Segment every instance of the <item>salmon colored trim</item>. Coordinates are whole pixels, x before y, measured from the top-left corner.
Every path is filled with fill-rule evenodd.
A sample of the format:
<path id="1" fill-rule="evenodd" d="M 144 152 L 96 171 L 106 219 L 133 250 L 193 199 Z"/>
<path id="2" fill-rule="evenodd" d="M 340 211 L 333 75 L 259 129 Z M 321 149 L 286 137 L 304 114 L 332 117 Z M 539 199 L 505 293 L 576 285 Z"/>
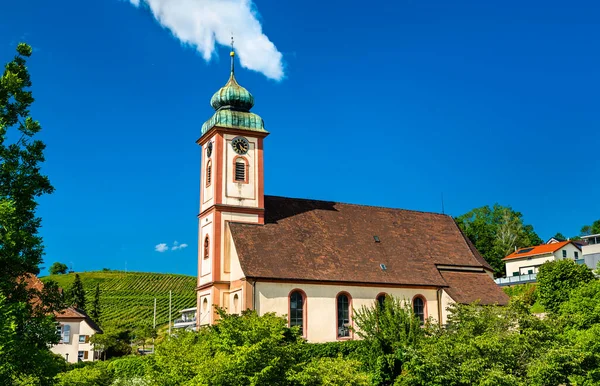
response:
<path id="1" fill-rule="evenodd" d="M 213 134 L 230 134 L 236 136 L 250 136 L 259 138 L 263 138 L 268 137 L 269 133 L 236 129 L 214 126 L 197 140 L 196 141 L 197 144 L 202 145 L 210 139 Z"/>
<path id="2" fill-rule="evenodd" d="M 223 204 L 213 205 L 199 214 L 198 217 L 204 217 L 209 213 L 218 211 L 223 212 L 241 213 L 248 214 L 255 214 L 259 216 L 264 215 L 264 208 L 243 207 Z M 237 220 L 232 222 L 238 222 Z"/>
<path id="3" fill-rule="evenodd" d="M 258 174 L 256 182 L 257 186 L 258 204 L 259 208 L 264 208 L 264 163 L 263 142 L 263 138 L 257 138 L 257 150 L 256 148 L 257 155 L 257 162 Z M 259 224 L 264 224 L 264 216 L 259 218 Z"/>
<path id="4" fill-rule="evenodd" d="M 301 288 L 296 288 L 291 290 L 288 294 L 288 327 L 291 327 L 290 322 L 291 324 L 291 296 L 294 292 L 298 292 L 301 294 L 303 303 L 302 316 L 303 320 L 302 331 L 302 335 L 305 339 L 307 336 L 308 313 L 307 302 L 307 295 Z"/>
<path id="5" fill-rule="evenodd" d="M 336 321 L 335 325 L 336 327 L 335 332 L 336 340 L 352 340 L 354 332 L 353 331 L 354 324 L 353 317 L 353 309 L 352 305 L 353 301 L 352 297 L 349 293 L 345 291 L 341 291 L 336 295 L 335 300 L 335 304 L 336 310 L 335 317 Z M 338 324 L 339 320 L 338 299 L 340 295 L 346 295 L 348 299 L 348 307 L 349 309 L 348 314 L 350 327 L 349 332 L 349 337 L 339 337 L 338 334 L 339 326 Z"/>
<path id="6" fill-rule="evenodd" d="M 247 276 L 246 279 L 257 279 L 263 282 L 268 282 L 277 283 L 281 282 L 286 283 L 291 283 L 299 285 L 306 284 L 333 285 L 355 286 L 364 287 L 375 287 L 398 288 L 429 290 L 436 290 L 442 288 L 448 288 L 448 285 L 442 286 L 418 285 L 407 285 L 401 284 L 381 283 L 359 282 L 331 281 L 309 280 L 278 279 L 280 278 L 267 278 Z"/>
<path id="7" fill-rule="evenodd" d="M 221 230 L 221 212 L 215 211 L 214 215 L 213 226 L 213 235 L 214 235 L 212 243 L 214 245 L 213 250 L 213 281 L 220 281 L 221 279 Z"/>
<path id="8" fill-rule="evenodd" d="M 232 171 L 232 182 L 235 183 L 248 184 L 249 182 L 249 178 L 250 166 L 248 161 L 245 157 L 238 155 L 233 158 Z M 244 180 L 242 181 L 236 179 L 236 166 L 238 158 L 243 160 L 245 164 L 244 175 Z"/>
<path id="9" fill-rule="evenodd" d="M 424 320 L 425 322 L 428 318 L 428 311 L 427 300 L 424 296 L 420 294 L 416 294 L 412 299 L 411 301 L 411 305 L 413 309 L 413 313 L 414 311 L 414 300 L 417 298 L 421 298 L 419 299 L 423 300 L 423 312 Z"/>
<path id="10" fill-rule="evenodd" d="M 216 171 L 216 175 L 213 177 L 216 178 L 215 186 L 215 190 L 213 193 L 213 199 L 214 205 L 222 204 L 223 194 L 223 165 L 224 149 L 223 138 L 220 134 L 215 137 L 215 149 L 214 149 L 216 165 L 215 164 Z"/>

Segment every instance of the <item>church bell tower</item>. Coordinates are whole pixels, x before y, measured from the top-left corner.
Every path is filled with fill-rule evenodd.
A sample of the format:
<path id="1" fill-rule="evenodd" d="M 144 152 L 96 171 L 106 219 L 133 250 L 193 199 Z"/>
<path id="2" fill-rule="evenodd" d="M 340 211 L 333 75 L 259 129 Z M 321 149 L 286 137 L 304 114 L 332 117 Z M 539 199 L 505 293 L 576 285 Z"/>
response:
<path id="1" fill-rule="evenodd" d="M 226 243 L 227 221 L 264 224 L 264 184 L 263 161 L 263 140 L 269 133 L 265 130 L 262 118 L 250 111 L 254 104 L 254 99 L 251 93 L 237 83 L 234 73 L 234 61 L 235 57 L 232 38 L 231 61 L 231 70 L 229 79 L 225 85 L 213 95 L 210 102 L 215 111 L 212 117 L 203 124 L 200 138 L 196 141 L 201 147 L 200 201 L 197 300 L 197 326 L 213 323 L 215 319 L 214 306 L 233 308 L 237 307 L 229 295 L 232 290 L 231 283 L 231 270 Z M 238 299 L 240 309 L 244 303 Z"/>

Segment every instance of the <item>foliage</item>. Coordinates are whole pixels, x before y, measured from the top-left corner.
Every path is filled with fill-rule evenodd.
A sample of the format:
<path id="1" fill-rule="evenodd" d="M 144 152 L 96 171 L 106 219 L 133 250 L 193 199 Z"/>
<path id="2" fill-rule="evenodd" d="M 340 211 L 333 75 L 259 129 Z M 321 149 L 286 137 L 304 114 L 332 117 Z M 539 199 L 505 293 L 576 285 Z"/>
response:
<path id="1" fill-rule="evenodd" d="M 108 364 L 104 362 L 98 362 L 93 365 L 74 369 L 70 371 L 62 373 L 57 376 L 56 383 L 57 386 L 108 386 L 112 384 L 113 378 L 112 374 L 108 371 Z"/>
<path id="2" fill-rule="evenodd" d="M 309 343 L 302 345 L 302 356 L 303 360 L 308 361 L 315 358 L 337 358 L 339 355 L 345 358 L 358 359 L 363 351 L 364 341 L 360 340 L 344 340 L 344 341 L 321 343 Z"/>
<path id="3" fill-rule="evenodd" d="M 144 350 L 147 340 L 157 338 L 157 330 L 148 324 L 144 324 L 136 329 L 134 332 L 134 342 L 138 344 L 143 346 Z"/>
<path id="4" fill-rule="evenodd" d="M 96 349 L 100 351 L 101 355 L 104 360 L 115 357 L 120 357 L 131 353 L 131 334 L 129 330 L 115 329 L 109 329 L 100 334 L 95 334 L 90 337 L 90 341 Z"/>
<path id="5" fill-rule="evenodd" d="M 100 316 L 101 312 L 100 297 L 100 287 L 98 283 L 95 290 L 94 297 L 91 308 L 90 313 L 91 318 L 95 321 L 99 321 Z"/>
<path id="6" fill-rule="evenodd" d="M 100 287 L 101 294 L 99 303 L 101 311 L 99 321 L 104 329 L 131 329 L 152 321 L 153 313 L 154 299 L 157 298 L 157 326 L 168 323 L 169 307 L 169 290 L 172 290 L 172 310 L 175 315 L 179 310 L 195 306 L 196 302 L 195 288 L 196 284 L 196 278 L 192 276 L 152 273 L 113 271 L 98 271 L 96 272 L 83 272 L 79 273 L 83 287 L 86 292 L 88 305 L 93 303 L 96 287 Z M 63 288 L 69 288 L 74 279 L 75 274 L 53 275 L 42 279 L 43 281 L 54 280 Z"/>
<path id="7" fill-rule="evenodd" d="M 471 210 L 471 211 L 456 218 L 457 224 L 486 260 L 493 268 L 496 275 L 504 275 L 504 264 L 502 259 L 512 252 L 517 247 L 522 247 L 539 245 L 544 242 L 534 231 L 532 226 L 523 224 L 522 214 L 508 207 L 496 204 L 492 207 L 485 206 Z"/>
<path id="8" fill-rule="evenodd" d="M 510 307 L 467 305 L 451 305 L 451 317 L 446 328 L 423 340 L 412 354 L 410 360 L 404 368 L 404 374 L 396 380 L 396 385 L 517 385 L 527 376 L 528 364 L 545 346 L 551 344 L 553 337 L 552 330 L 545 327 L 544 322 L 530 315 L 522 304 L 517 302 Z"/>
<path id="9" fill-rule="evenodd" d="M 552 237 L 555 239 L 560 241 L 564 241 L 568 239 L 562 234 L 563 233 L 558 232 Z"/>
<path id="10" fill-rule="evenodd" d="M 599 219 L 595 221 L 590 225 L 585 225 L 582 227 L 580 232 L 582 236 L 590 235 L 595 234 L 600 234 L 600 219 Z"/>
<path id="11" fill-rule="evenodd" d="M 80 278 L 78 274 L 75 274 L 75 278 L 73 283 L 69 292 L 70 300 L 71 304 L 75 307 L 84 311 L 86 311 L 86 298 L 84 289 Z"/>
<path id="12" fill-rule="evenodd" d="M 0 80 L 0 267 L 0 355 L 0 384 L 28 384 L 47 385 L 65 362 L 49 351 L 48 346 L 58 341 L 53 317 L 46 315 L 62 307 L 57 286 L 51 283 L 41 291 L 28 283 L 29 275 L 38 273 L 43 254 L 42 240 L 38 233 L 42 220 L 36 216 L 37 198 L 53 191 L 48 178 L 41 173 L 41 164 L 44 160 L 43 152 L 46 145 L 33 137 L 42 130 L 40 124 L 30 116 L 29 109 L 34 100 L 30 88 L 32 84 L 25 60 L 33 53 L 30 46 L 20 42 L 17 47 L 17 56 L 6 65 Z"/>
<path id="13" fill-rule="evenodd" d="M 363 307 L 355 311 L 354 322 L 358 328 L 356 334 L 364 340 L 362 353 L 362 357 L 368 370 L 373 374 L 375 382 L 386 384 L 391 383 L 402 372 L 402 366 L 406 360 L 409 350 L 417 344 L 429 328 L 423 329 L 418 318 L 414 314 L 410 302 L 391 296 L 386 296 L 385 300 L 382 305 L 378 303 L 370 307 Z"/>
<path id="14" fill-rule="evenodd" d="M 58 262 L 54 262 L 49 269 L 49 272 L 51 275 L 66 274 L 68 270 L 68 266 L 66 264 Z"/>
<path id="15" fill-rule="evenodd" d="M 547 262 L 541 265 L 537 277 L 537 290 L 540 304 L 546 308 L 549 312 L 556 312 L 560 306 L 560 304 L 568 299 L 570 291 L 594 279 L 592 271 L 584 265 L 578 265 L 573 260 L 562 259 L 557 261 Z"/>
<path id="16" fill-rule="evenodd" d="M 360 370 L 361 362 L 354 360 L 343 359 L 341 356 L 336 358 L 316 358 L 304 365 L 300 371 L 288 373 L 288 381 L 290 385 L 307 386 L 317 386 L 321 385 L 338 386 L 363 386 L 372 385 L 371 380 L 369 375 Z"/>
<path id="17" fill-rule="evenodd" d="M 513 286 L 507 286 L 502 288 L 504 292 L 512 298 L 518 299 L 526 305 L 532 306 L 536 303 L 538 299 L 537 292 L 537 287 L 536 283 L 526 283 Z"/>

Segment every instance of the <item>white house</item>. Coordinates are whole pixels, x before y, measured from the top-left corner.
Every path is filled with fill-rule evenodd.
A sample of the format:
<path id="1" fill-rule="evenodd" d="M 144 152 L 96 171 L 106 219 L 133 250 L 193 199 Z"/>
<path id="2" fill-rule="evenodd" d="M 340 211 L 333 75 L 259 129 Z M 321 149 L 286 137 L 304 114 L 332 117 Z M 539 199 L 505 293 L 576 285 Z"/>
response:
<path id="1" fill-rule="evenodd" d="M 592 269 L 596 269 L 600 260 L 600 234 L 593 234 L 595 235 L 583 236 L 582 239 L 588 242 L 582 246 L 582 254 L 586 265 Z"/>
<path id="2" fill-rule="evenodd" d="M 55 313 L 57 324 L 57 332 L 61 338 L 60 342 L 52 347 L 51 351 L 64 357 L 68 362 L 73 363 L 81 361 L 91 361 L 98 359 L 93 346 L 90 342 L 90 337 L 97 333 L 102 333 L 100 327 L 86 314 L 82 311 L 71 307 L 60 313 Z"/>
<path id="3" fill-rule="evenodd" d="M 197 307 L 194 307 L 181 310 L 181 318 L 174 320 L 173 328 L 177 329 L 181 329 L 194 330 L 197 324 Z"/>
<path id="4" fill-rule="evenodd" d="M 562 242 L 555 242 L 532 247 L 522 248 L 512 253 L 503 259 L 506 263 L 506 277 L 515 276 L 528 275 L 537 274 L 539 266 L 548 261 L 554 261 L 562 259 L 580 260 L 582 257 L 582 251 L 580 247 L 572 241 L 567 240 Z"/>

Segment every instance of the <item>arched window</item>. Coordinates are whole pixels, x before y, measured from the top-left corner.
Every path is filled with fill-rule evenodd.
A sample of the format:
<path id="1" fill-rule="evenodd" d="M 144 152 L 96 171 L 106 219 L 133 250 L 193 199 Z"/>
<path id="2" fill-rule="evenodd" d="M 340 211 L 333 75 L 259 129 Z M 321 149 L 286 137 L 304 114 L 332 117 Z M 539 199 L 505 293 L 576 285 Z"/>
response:
<path id="1" fill-rule="evenodd" d="M 207 298 L 204 298 L 202 304 L 202 310 L 201 312 L 205 314 L 208 310 L 208 302 Z"/>
<path id="2" fill-rule="evenodd" d="M 306 307 L 305 302 L 306 296 L 302 291 L 298 290 L 294 290 L 290 293 L 289 300 L 289 323 L 290 327 L 299 326 L 301 331 L 304 336 L 305 334 L 304 322 Z"/>
<path id="3" fill-rule="evenodd" d="M 350 298 L 348 294 L 344 293 L 340 293 L 337 297 L 337 338 L 346 338 L 350 337 L 350 329 L 351 325 L 350 312 Z"/>
<path id="4" fill-rule="evenodd" d="M 238 294 L 235 294 L 233 298 L 233 313 L 238 313 L 239 311 L 239 298 Z"/>
<path id="5" fill-rule="evenodd" d="M 248 164 L 245 158 L 241 157 L 236 157 L 234 161 L 234 182 L 243 183 L 247 183 L 248 181 L 247 179 L 248 175 L 247 174 Z"/>
<path id="6" fill-rule="evenodd" d="M 377 304 L 380 309 L 383 309 L 386 297 L 387 297 L 387 294 L 383 293 L 380 293 L 376 298 Z"/>
<path id="7" fill-rule="evenodd" d="M 212 163 L 210 159 L 207 163 L 206 170 L 206 187 L 208 187 L 211 185 L 212 177 Z"/>
<path id="8" fill-rule="evenodd" d="M 204 259 L 208 259 L 209 257 L 209 248 L 210 244 L 209 237 L 208 234 L 205 238 L 204 245 Z"/>
<path id="9" fill-rule="evenodd" d="M 417 295 L 413 300 L 413 309 L 414 313 L 418 319 L 419 319 L 421 324 L 424 324 L 425 318 L 425 301 L 422 297 Z"/>

